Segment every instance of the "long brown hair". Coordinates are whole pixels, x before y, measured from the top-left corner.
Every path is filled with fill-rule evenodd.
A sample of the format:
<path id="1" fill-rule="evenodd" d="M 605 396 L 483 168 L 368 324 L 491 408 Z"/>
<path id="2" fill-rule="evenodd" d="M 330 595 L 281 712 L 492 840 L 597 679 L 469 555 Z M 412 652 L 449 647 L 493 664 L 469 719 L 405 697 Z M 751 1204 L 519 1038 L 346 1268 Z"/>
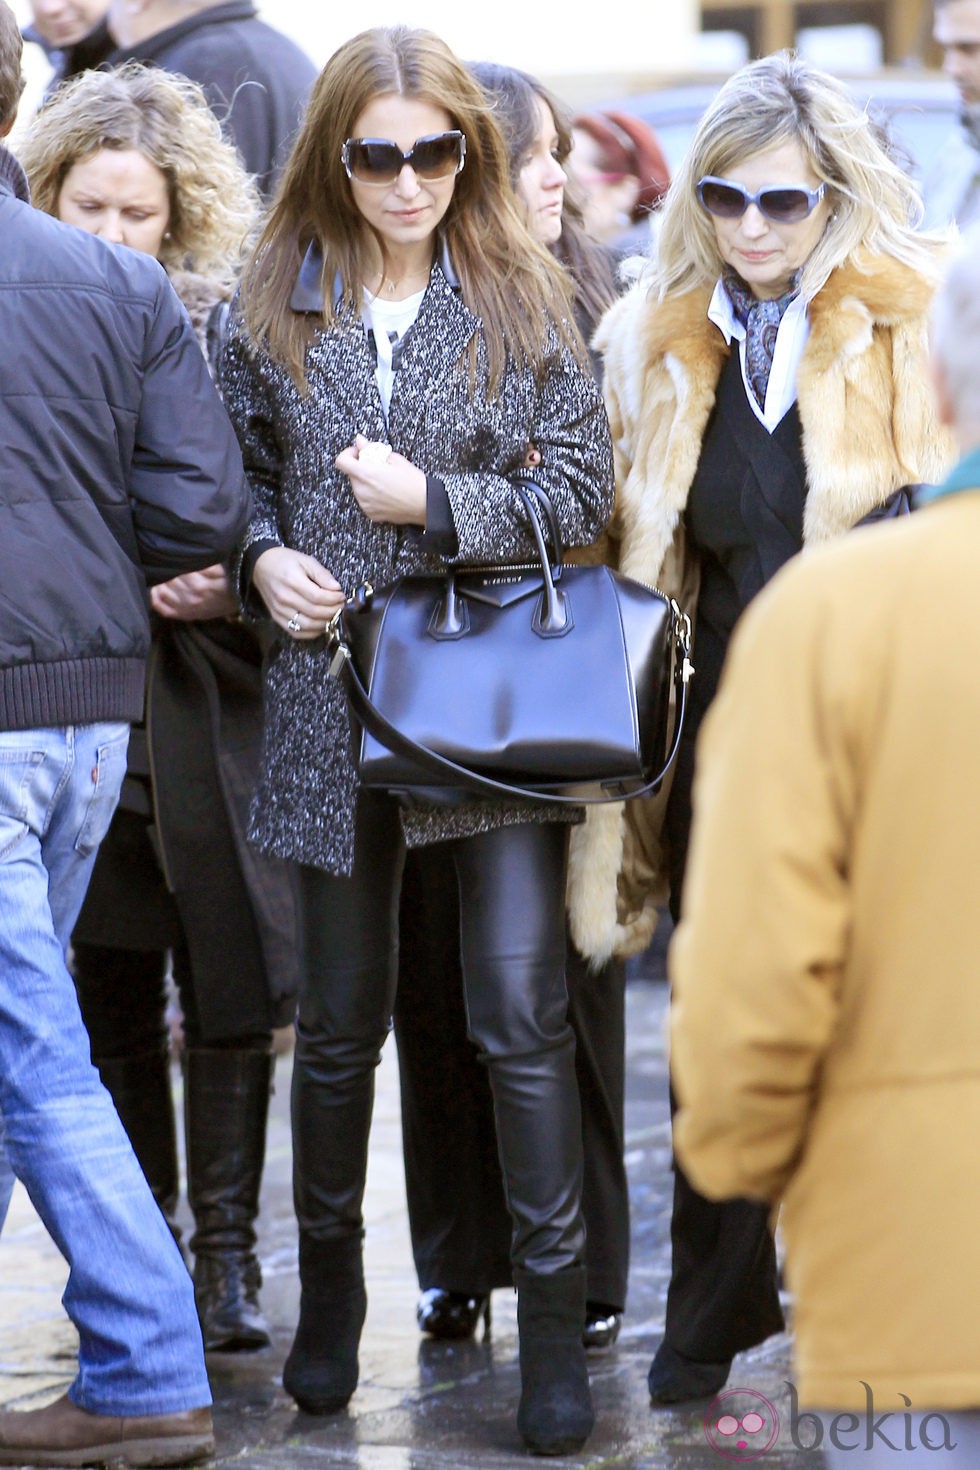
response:
<path id="1" fill-rule="evenodd" d="M 572 322 L 568 284 L 553 257 L 529 235 L 510 185 L 507 151 L 486 95 L 446 44 L 432 32 L 401 26 L 367 30 L 338 48 L 321 72 L 258 244 L 243 276 L 242 301 L 246 323 L 253 338 L 303 386 L 305 352 L 320 321 L 290 310 L 289 301 L 302 257 L 310 242 L 317 241 L 323 253 L 324 320 L 328 326 L 334 318 L 334 278 L 339 271 L 345 302 L 358 305 L 367 265 L 364 219 L 356 207 L 341 159 L 341 148 L 358 116 L 374 97 L 392 95 L 422 100 L 443 109 L 466 137 L 466 158 L 441 228 L 467 306 L 483 323 L 490 389 L 497 385 L 509 356 L 543 373 L 548 341 L 555 331 L 578 352 L 581 345 Z"/>

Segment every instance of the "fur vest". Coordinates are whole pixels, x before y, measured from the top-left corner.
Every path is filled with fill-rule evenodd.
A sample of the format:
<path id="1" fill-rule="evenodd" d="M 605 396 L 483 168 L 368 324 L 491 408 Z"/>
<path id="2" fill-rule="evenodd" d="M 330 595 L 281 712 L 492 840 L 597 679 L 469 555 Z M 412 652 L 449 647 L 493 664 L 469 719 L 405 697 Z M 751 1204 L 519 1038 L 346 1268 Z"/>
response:
<path id="1" fill-rule="evenodd" d="M 799 368 L 797 389 L 807 481 L 803 542 L 807 548 L 843 534 L 905 484 L 941 480 L 954 456 L 952 441 L 937 422 L 927 370 L 927 312 L 936 283 L 894 259 L 879 256 L 839 267 L 809 305 L 810 333 Z M 605 394 L 614 444 L 617 499 L 603 557 L 632 578 L 659 587 L 694 614 L 699 569 L 685 552 L 683 516 L 729 346 L 706 314 L 712 290 L 702 288 L 658 303 L 642 278 L 604 316 L 595 339 L 605 364 Z M 667 795 L 589 811 L 585 824 L 573 833 L 569 885 L 570 928 L 578 948 L 595 962 L 641 951 L 650 940 L 666 891 L 660 832 Z"/>

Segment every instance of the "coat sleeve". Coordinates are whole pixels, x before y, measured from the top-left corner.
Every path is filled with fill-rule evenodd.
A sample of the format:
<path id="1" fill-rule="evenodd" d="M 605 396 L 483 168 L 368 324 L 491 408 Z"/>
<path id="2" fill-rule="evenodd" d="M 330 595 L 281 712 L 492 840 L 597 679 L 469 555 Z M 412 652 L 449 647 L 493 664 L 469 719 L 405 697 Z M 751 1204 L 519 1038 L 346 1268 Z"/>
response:
<path id="1" fill-rule="evenodd" d="M 849 925 L 848 847 L 856 800 L 843 679 L 823 644 L 835 607 L 813 579 L 814 562 L 785 569 L 748 610 L 734 637 L 719 692 L 706 717 L 698 744 L 691 845 L 680 925 L 671 949 L 671 1071 L 680 1106 L 675 1122 L 675 1148 L 694 1185 L 710 1198 L 747 1196 L 770 1200 L 780 1195 L 804 1146 L 823 1055 L 835 1030 Z"/>
<path id="2" fill-rule="evenodd" d="M 130 498 L 138 549 L 148 582 L 155 583 L 214 563 L 230 555 L 248 521 L 250 500 L 237 441 L 230 420 L 213 385 L 194 331 L 163 273 L 144 349 L 141 393 L 130 474 Z"/>
<path id="3" fill-rule="evenodd" d="M 275 427 L 271 391 L 267 380 L 268 364 L 264 356 L 251 350 L 241 319 L 233 308 L 233 315 L 219 363 L 218 380 L 226 406 L 239 441 L 252 498 L 252 515 L 237 548 L 232 567 L 232 582 L 244 599 L 245 610 L 258 616 L 264 612 L 260 602 L 249 590 L 251 566 L 258 549 L 283 544 L 277 509 L 281 481 L 282 453 Z"/>
<path id="4" fill-rule="evenodd" d="M 593 375 L 566 347 L 556 345 L 551 353 L 528 437 L 541 453 L 541 465 L 516 476 L 533 479 L 551 499 L 565 546 L 588 545 L 597 539 L 610 516 L 613 500 L 611 447 L 605 411 Z M 457 561 L 464 563 L 485 559 L 502 560 L 525 555 L 535 547 L 522 506 L 510 478 L 501 474 L 463 471 L 442 474 L 458 539 Z"/>

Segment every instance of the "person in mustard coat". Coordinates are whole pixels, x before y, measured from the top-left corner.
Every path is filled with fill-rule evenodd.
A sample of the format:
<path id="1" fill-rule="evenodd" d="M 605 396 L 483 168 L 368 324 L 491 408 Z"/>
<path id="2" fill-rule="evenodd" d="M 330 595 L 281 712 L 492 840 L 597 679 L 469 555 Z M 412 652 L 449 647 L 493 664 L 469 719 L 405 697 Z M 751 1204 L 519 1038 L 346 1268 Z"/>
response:
<path id="1" fill-rule="evenodd" d="M 913 187 L 840 82 L 787 52 L 743 67 L 717 94 L 674 177 L 662 208 L 657 253 L 635 285 L 604 317 L 596 336 L 616 457 L 616 504 L 606 555 L 621 572 L 661 588 L 695 619 L 693 684 L 671 788 L 655 799 L 593 810 L 573 836 L 569 880 L 570 930 L 578 949 L 595 963 L 644 948 L 666 899 L 676 920 L 682 897 L 697 730 L 715 692 L 729 638 L 742 611 L 782 565 L 800 550 L 840 537 L 863 519 L 887 516 L 905 503 L 904 486 L 942 478 L 952 447 L 938 424 L 927 380 L 927 313 L 941 267 L 942 242 L 915 229 L 921 206 Z M 671 1273 L 664 1335 L 648 1377 L 652 1403 L 669 1404 L 714 1394 L 727 1380 L 733 1355 L 782 1329 L 775 1254 L 764 1211 L 744 1200 L 719 1208 L 702 1199 L 675 1169 Z"/>
<path id="2" fill-rule="evenodd" d="M 936 306 L 934 348 L 943 418 L 955 424 L 962 459 L 944 485 L 910 519 L 856 535 L 783 571 L 744 617 L 699 745 L 693 830 L 681 923 L 671 952 L 673 1073 L 679 1100 L 674 1144 L 691 1181 L 713 1200 L 742 1195 L 781 1205 L 788 1281 L 794 1297 L 798 1402 L 823 1413 L 805 1426 L 808 1445 L 822 1437 L 830 1466 L 845 1466 L 868 1441 L 866 1413 L 894 1415 L 882 1428 L 909 1463 L 980 1464 L 980 1283 L 975 1262 L 980 1183 L 968 1141 L 980 1132 L 980 912 L 975 895 L 980 856 L 980 788 L 976 757 L 980 688 L 973 672 L 980 644 L 980 590 L 974 570 L 980 518 L 980 255 L 975 242 L 954 264 Z"/>

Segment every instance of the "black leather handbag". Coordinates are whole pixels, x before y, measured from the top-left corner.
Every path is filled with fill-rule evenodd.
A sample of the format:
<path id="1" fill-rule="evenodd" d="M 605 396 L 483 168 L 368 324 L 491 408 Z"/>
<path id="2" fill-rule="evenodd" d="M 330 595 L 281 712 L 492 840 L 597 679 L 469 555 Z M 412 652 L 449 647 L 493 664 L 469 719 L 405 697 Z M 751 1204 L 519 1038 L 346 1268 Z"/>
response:
<path id="1" fill-rule="evenodd" d="M 576 805 L 618 801 L 657 790 L 679 746 L 690 667 L 690 621 L 664 594 L 600 566 L 564 565 L 554 509 L 541 488 L 526 483 L 519 488 L 537 544 L 538 560 L 531 564 L 452 568 L 440 574 L 407 576 L 378 591 L 366 583 L 351 596 L 331 626 L 332 674 L 344 680 L 360 729 L 360 780 L 365 787 L 385 789 L 407 801 L 454 803 L 477 795 Z M 536 506 L 549 526 L 551 556 Z M 672 684 L 677 693 L 672 733 L 670 713 Z"/>

